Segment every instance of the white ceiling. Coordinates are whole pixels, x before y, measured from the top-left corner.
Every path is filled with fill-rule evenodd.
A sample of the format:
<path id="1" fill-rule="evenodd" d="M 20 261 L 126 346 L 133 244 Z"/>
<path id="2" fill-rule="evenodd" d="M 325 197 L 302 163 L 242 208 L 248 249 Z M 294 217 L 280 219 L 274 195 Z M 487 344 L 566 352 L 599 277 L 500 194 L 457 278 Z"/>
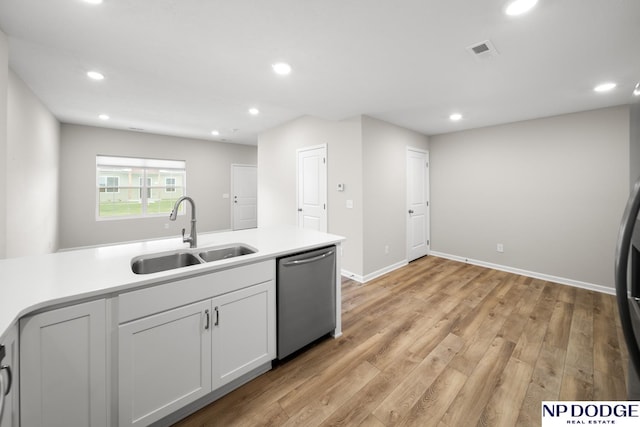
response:
<path id="1" fill-rule="evenodd" d="M 502 13 L 507 0 L 106 0 L 100 5 L 91 5 L 79 0 L 0 0 L 0 28 L 9 37 L 10 65 L 61 122 L 124 128 L 139 128 L 155 133 L 256 144 L 258 133 L 304 114 L 337 120 L 364 114 L 430 135 L 459 130 L 637 102 L 631 91 L 640 79 L 640 0 L 543 0 L 527 15 L 511 18 Z M 465 48 L 489 39 L 500 54 L 485 60 L 474 58 Z M 291 76 L 275 76 L 270 64 L 284 60 L 294 67 Z M 597 94 L 591 88 L 604 81 L 615 81 L 619 86 L 611 93 Z M 86 78 L 85 72 L 94 69 L 105 73 L 106 79 L 97 83 Z M 450 122 L 447 117 L 456 110 L 465 116 L 460 122 Z M 253 105 L 261 110 L 260 116 L 250 116 L 246 110 Z M 102 112 L 112 117 L 107 123 L 96 117 Z M 211 137 L 210 130 L 219 129 L 220 137 Z"/>

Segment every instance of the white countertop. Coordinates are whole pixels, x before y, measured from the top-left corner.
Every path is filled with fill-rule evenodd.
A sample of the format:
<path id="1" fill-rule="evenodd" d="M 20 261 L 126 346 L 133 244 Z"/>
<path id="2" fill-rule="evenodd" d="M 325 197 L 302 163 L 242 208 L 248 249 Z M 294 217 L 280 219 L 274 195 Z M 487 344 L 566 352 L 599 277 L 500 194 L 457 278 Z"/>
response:
<path id="1" fill-rule="evenodd" d="M 295 227 L 283 226 L 214 233 L 202 233 L 198 235 L 198 249 L 238 243 L 246 244 L 258 250 L 256 253 L 218 261 L 150 274 L 135 275 L 131 269 L 131 258 L 141 255 L 189 248 L 188 244 L 182 242 L 180 237 L 73 250 L 44 255 L 0 260 L 0 339 L 19 318 L 38 310 L 82 300 L 117 294 L 154 283 L 182 277 L 196 273 L 207 272 L 280 256 L 285 254 L 342 242 L 343 237 Z"/>

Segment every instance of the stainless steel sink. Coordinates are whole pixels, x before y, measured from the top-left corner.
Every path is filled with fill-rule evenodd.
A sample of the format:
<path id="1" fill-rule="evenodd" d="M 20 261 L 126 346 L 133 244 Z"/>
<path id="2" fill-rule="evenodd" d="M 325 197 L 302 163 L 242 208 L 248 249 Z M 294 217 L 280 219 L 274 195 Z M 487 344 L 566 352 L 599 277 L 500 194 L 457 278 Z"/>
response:
<path id="1" fill-rule="evenodd" d="M 189 252 L 177 252 L 175 253 L 160 255 L 153 255 L 134 258 L 131 267 L 133 272 L 137 274 L 147 274 L 154 273 L 203 263 L 197 256 Z"/>
<path id="2" fill-rule="evenodd" d="M 206 262 L 211 262 L 234 257 L 255 253 L 256 251 L 253 249 L 243 245 L 236 245 L 232 246 L 218 248 L 214 248 L 204 251 L 200 251 L 199 256 Z"/>
<path id="3" fill-rule="evenodd" d="M 186 250 L 181 250 L 169 253 L 153 254 L 139 256 L 132 259 L 131 266 L 133 273 L 138 274 L 149 274 L 184 267 L 201 264 L 207 262 L 212 262 L 254 253 L 258 251 L 246 245 L 238 244 L 233 244 L 228 246 Z"/>

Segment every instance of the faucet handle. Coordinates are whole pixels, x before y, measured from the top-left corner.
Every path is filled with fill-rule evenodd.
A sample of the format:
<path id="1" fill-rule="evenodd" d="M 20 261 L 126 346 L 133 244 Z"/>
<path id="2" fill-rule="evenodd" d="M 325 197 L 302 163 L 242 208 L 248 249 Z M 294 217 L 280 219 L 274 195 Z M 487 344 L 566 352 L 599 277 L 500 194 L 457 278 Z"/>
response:
<path id="1" fill-rule="evenodd" d="M 190 244 L 191 245 L 193 241 L 193 236 L 185 237 L 185 228 L 183 228 L 182 231 L 182 238 L 183 242 L 189 242 Z M 193 247 L 195 246 L 190 246 Z"/>

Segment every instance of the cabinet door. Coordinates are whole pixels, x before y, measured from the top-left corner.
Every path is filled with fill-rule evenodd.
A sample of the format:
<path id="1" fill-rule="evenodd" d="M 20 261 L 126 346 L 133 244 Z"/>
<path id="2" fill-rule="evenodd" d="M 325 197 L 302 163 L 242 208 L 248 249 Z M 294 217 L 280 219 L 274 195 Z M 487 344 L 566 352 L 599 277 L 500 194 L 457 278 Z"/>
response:
<path id="1" fill-rule="evenodd" d="M 21 426 L 26 427 L 38 426 L 57 427 L 101 427 L 107 425 L 106 388 L 106 335 L 105 300 L 99 300 L 46 312 L 22 319 L 20 323 L 20 368 L 21 373 L 20 390 Z"/>
<path id="2" fill-rule="evenodd" d="M 211 301 L 207 300 L 157 314 L 124 324 L 119 327 L 119 415 L 120 427 L 146 425 L 158 420 L 211 391 Z"/>
<path id="3" fill-rule="evenodd" d="M 275 317 L 275 281 L 270 281 L 217 297 L 212 300 L 214 324 L 212 331 L 213 387 L 215 389 L 274 359 L 276 354 L 275 343 L 276 330 Z"/>

